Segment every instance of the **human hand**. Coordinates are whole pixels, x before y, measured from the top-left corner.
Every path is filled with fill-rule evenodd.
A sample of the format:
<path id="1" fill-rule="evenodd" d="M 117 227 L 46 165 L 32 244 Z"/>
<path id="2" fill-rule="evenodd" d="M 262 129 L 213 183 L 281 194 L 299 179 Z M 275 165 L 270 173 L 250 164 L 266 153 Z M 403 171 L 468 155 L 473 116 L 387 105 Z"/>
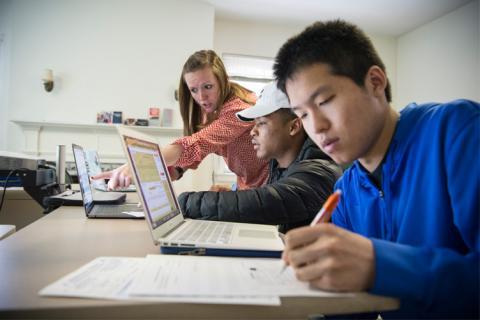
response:
<path id="1" fill-rule="evenodd" d="M 110 171 L 106 171 L 91 177 L 92 180 L 109 179 L 108 186 L 108 190 L 114 190 L 118 188 L 124 188 L 128 187 L 131 183 L 131 174 L 127 163 L 115 169 Z"/>
<path id="2" fill-rule="evenodd" d="M 364 291 L 372 287 L 375 275 L 375 262 L 373 245 L 370 240 L 362 236 L 346 230 L 329 223 L 322 224 L 294 229 L 288 232 L 285 237 L 285 249 L 282 255 L 282 259 L 293 268 L 297 279 L 308 282 L 315 287 L 325 290 L 336 291 Z"/>
<path id="3" fill-rule="evenodd" d="M 183 171 L 181 174 L 177 169 L 178 168 L 173 166 L 169 166 L 167 167 L 171 180 L 171 181 L 175 181 L 180 179 L 183 175 Z"/>
<path id="4" fill-rule="evenodd" d="M 232 191 L 232 189 L 227 185 L 212 185 L 209 190 L 210 191 L 218 192 L 227 191 Z"/>

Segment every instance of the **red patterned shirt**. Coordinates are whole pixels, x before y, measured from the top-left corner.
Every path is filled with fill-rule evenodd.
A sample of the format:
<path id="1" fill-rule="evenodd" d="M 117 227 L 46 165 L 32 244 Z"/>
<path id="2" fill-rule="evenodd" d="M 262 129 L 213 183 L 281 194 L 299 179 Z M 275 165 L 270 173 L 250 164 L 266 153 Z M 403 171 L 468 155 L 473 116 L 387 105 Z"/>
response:
<path id="1" fill-rule="evenodd" d="M 252 145 L 251 141 L 250 132 L 254 123 L 243 122 L 238 119 L 235 114 L 251 106 L 236 96 L 226 102 L 222 107 L 217 119 L 204 128 L 190 136 L 183 137 L 174 141 L 173 144 L 178 144 L 183 147 L 183 151 L 179 159 L 175 165 L 184 168 L 196 168 L 203 159 L 210 153 L 214 153 L 223 157 L 229 169 L 237 175 L 237 181 L 238 189 L 247 189 L 261 186 L 266 182 L 268 174 L 268 162 L 258 159 Z"/>

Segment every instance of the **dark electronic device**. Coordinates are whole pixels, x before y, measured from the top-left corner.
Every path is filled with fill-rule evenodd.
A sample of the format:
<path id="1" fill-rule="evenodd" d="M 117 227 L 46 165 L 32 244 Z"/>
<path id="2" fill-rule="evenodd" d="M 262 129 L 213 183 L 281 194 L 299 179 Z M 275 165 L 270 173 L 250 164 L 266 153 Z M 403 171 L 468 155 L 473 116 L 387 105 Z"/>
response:
<path id="1" fill-rule="evenodd" d="M 45 212 L 49 212 L 55 208 L 51 208 L 43 201 L 50 196 L 59 193 L 56 178 L 55 169 L 47 166 L 45 160 L 30 158 L 28 156 L 12 153 L 1 152 L 0 155 L 0 188 L 9 187 L 21 187 L 36 201 L 44 208 Z"/>

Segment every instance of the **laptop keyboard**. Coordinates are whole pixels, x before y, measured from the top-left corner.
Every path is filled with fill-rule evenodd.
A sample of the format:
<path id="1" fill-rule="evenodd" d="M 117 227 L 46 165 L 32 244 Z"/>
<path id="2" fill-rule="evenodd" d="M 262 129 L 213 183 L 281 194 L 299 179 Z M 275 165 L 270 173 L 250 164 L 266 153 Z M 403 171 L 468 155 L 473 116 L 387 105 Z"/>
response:
<path id="1" fill-rule="evenodd" d="M 217 222 L 213 222 L 201 221 L 198 220 L 190 222 L 190 225 L 177 235 L 172 238 L 171 241 L 176 241 L 195 242 L 217 244 L 226 244 L 231 241 L 233 228 L 234 225 L 230 223 Z"/>

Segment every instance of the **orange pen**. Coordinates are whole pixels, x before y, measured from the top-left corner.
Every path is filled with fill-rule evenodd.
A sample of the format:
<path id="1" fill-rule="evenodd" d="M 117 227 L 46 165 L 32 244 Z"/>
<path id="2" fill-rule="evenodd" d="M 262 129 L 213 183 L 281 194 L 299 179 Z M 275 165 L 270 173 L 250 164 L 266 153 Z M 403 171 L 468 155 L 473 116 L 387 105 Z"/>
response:
<path id="1" fill-rule="evenodd" d="M 314 226 L 319 223 L 321 223 L 328 222 L 333 212 L 337 206 L 339 202 L 341 195 L 341 190 L 337 190 L 332 194 L 330 195 L 320 210 L 316 215 L 310 224 L 310 226 Z M 289 265 L 285 264 L 282 269 L 280 273 L 283 273 L 284 271 L 288 266 Z"/>
<path id="2" fill-rule="evenodd" d="M 315 217 L 312 221 L 310 225 L 311 226 L 313 226 L 317 224 L 317 223 L 328 222 L 332 214 L 339 202 L 341 195 L 341 190 L 336 190 L 333 194 L 329 196 L 329 197 Z"/>

